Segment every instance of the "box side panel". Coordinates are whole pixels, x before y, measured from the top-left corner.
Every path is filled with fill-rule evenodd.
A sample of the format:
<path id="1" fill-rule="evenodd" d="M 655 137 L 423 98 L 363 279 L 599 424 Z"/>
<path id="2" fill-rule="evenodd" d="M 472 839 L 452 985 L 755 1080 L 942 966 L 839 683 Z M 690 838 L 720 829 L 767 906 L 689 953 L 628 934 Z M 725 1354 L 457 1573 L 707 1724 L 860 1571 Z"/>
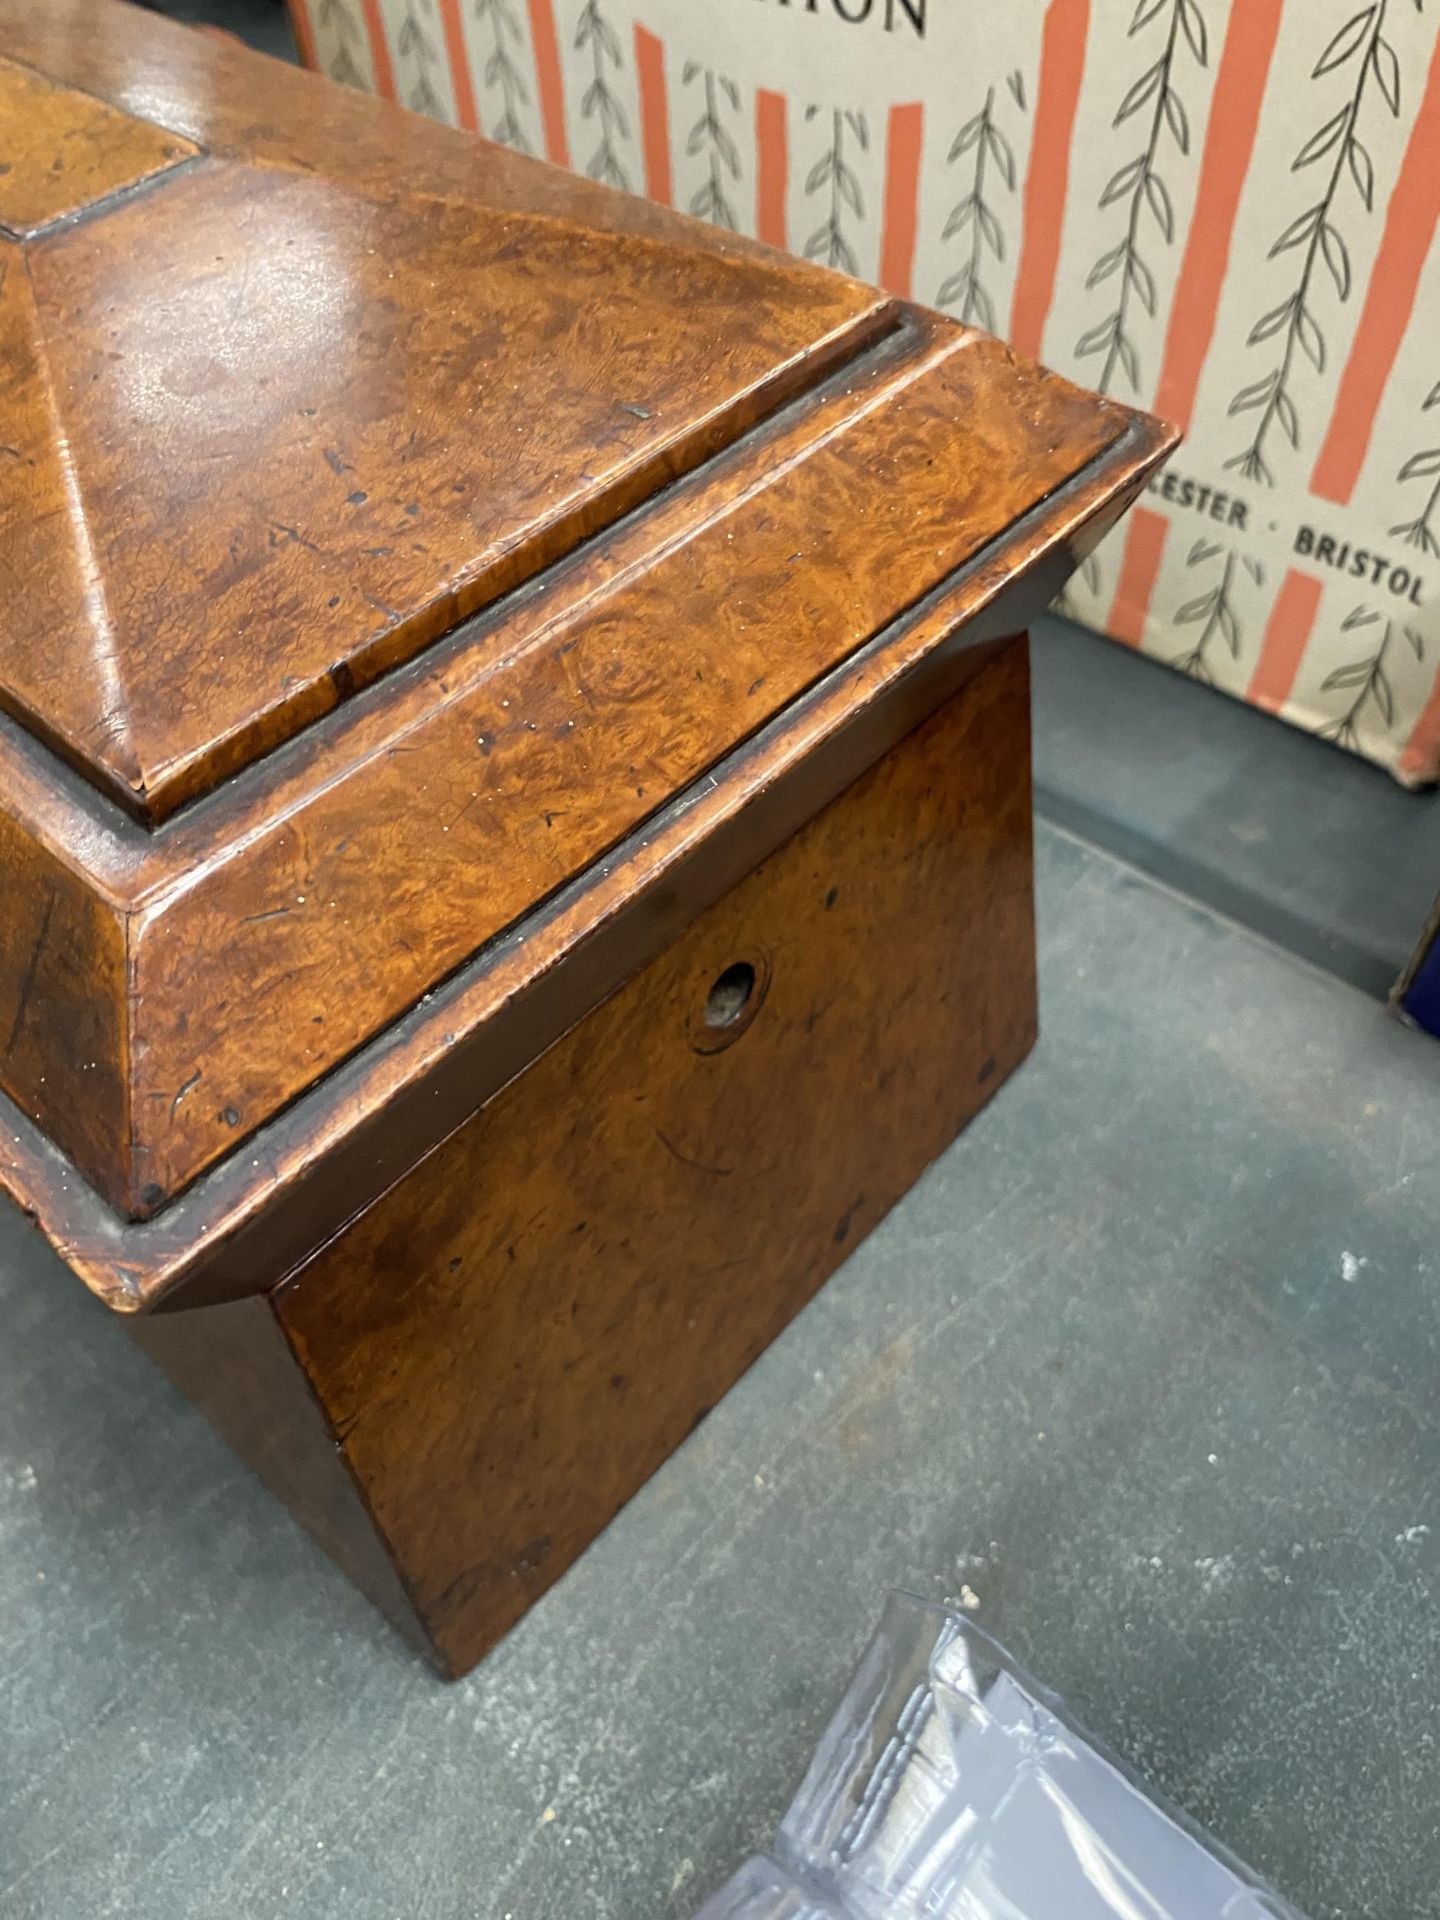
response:
<path id="1" fill-rule="evenodd" d="M 126 960 L 123 916 L 91 893 L 79 876 L 7 814 L 0 811 L 0 882 L 6 902 L 0 916 L 0 1086 L 86 1174 L 108 1199 L 122 1191 L 129 1135 L 126 1082 Z M 12 1141 L 0 1134 L 0 1157 L 8 1158 Z"/>
<path id="2" fill-rule="evenodd" d="M 1027 680 L 1023 642 L 1002 650 L 966 689 L 690 927 L 677 943 L 574 1029 L 279 1291 L 275 1304 L 442 1658 L 457 1672 L 469 1666 L 575 1558 L 1023 1058 L 1035 1035 Z"/>

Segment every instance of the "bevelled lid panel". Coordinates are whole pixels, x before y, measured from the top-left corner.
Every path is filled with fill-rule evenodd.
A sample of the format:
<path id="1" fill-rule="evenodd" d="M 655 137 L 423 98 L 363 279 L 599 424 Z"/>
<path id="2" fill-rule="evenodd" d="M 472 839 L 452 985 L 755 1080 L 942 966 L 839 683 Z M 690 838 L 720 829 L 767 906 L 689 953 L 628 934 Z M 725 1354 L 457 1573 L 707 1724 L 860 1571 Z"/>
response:
<path id="1" fill-rule="evenodd" d="M 24 57 L 0 67 L 0 141 L 24 163 L 0 179 L 0 397 L 6 447 L 0 466 L 0 703 L 134 813 L 154 821 L 208 788 L 714 453 L 887 323 L 883 295 L 688 222 L 417 121 L 391 142 L 389 172 L 296 111 L 322 84 L 276 67 L 274 92 L 290 118 L 272 129 L 226 101 L 226 55 L 207 49 L 206 85 L 185 90 L 185 73 L 147 69 L 144 20 L 117 8 L 88 10 L 91 38 L 12 0 L 0 6 L 4 45 Z M 122 29 L 135 43 L 106 63 L 94 44 Z M 461 149 L 452 179 L 434 161 L 436 142 Z"/>
<path id="2" fill-rule="evenodd" d="M 196 153 L 192 143 L 84 93 L 65 87 L 30 68 L 0 57 L 0 127 L 3 131 L 3 160 L 0 164 L 0 231 L 23 239 L 156 175 Z"/>
<path id="3" fill-rule="evenodd" d="M 91 0 L 0 0 L 0 234 L 0 863 L 10 907 L 0 918 L 0 1182 L 104 1297 L 131 1308 L 216 1265 L 242 1287 L 311 1232 L 315 1181 L 343 1208 L 377 1173 L 380 1134 L 423 1153 L 476 1099 L 477 1073 L 515 1071 L 928 712 L 1054 594 L 1174 442 L 1161 424 L 1076 388 L 947 318 L 135 9 Z"/>

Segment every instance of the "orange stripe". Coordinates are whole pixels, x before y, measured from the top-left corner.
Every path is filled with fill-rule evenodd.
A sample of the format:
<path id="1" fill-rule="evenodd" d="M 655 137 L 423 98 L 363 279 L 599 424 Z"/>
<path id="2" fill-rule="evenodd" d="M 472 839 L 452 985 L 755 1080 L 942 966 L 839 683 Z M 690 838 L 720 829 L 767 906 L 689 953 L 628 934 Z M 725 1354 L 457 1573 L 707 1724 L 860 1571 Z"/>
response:
<path id="1" fill-rule="evenodd" d="M 458 126 L 472 132 L 480 131 L 475 95 L 460 13 L 460 0 L 438 0 L 449 65 Z"/>
<path id="2" fill-rule="evenodd" d="M 1083 74 L 1089 21 L 1089 0 L 1051 0 L 1044 25 L 1034 122 L 1037 132 L 1032 144 L 1024 196 L 1024 234 L 1011 313 L 1010 340 L 1018 352 L 1037 358 L 1054 292 L 1068 186 L 1070 151 Z"/>
<path id="3" fill-rule="evenodd" d="M 1105 630 L 1114 638 L 1137 649 L 1143 640 L 1151 600 L 1171 522 L 1147 508 L 1137 507 L 1130 514 L 1124 554 L 1115 596 Z"/>
<path id="4" fill-rule="evenodd" d="M 763 241 L 782 250 L 787 246 L 787 203 L 789 162 L 786 100 L 782 94 L 760 88 L 756 100 L 757 197 L 757 235 Z"/>
<path id="5" fill-rule="evenodd" d="M 1436 680 L 1426 704 L 1399 758 L 1398 771 L 1405 778 L 1416 783 L 1436 780 L 1440 775 L 1440 674 Z"/>
<path id="6" fill-rule="evenodd" d="M 552 0 L 529 0 L 529 13 L 546 155 L 555 164 L 568 167 L 570 160 L 565 121 L 565 106 L 561 62 Z"/>
<path id="7" fill-rule="evenodd" d="M 1202 371 L 1212 342 L 1240 199 L 1250 163 L 1285 0 L 1234 0 L 1217 75 L 1192 220 L 1172 303 L 1161 371 L 1152 406 L 1159 416 L 1188 428 Z"/>
<path id="8" fill-rule="evenodd" d="M 313 25 L 309 15 L 307 0 L 287 0 L 290 22 L 302 64 L 312 70 L 319 71 L 320 67 Z"/>
<path id="9" fill-rule="evenodd" d="M 1370 275 L 1365 303 L 1338 391 L 1327 434 L 1311 475 L 1313 493 L 1339 504 L 1349 504 L 1360 473 L 1384 391 L 1413 311 L 1419 280 L 1440 219 L 1440 44 L 1437 40 L 1425 90 L 1390 201 L 1382 238 Z"/>
<path id="10" fill-rule="evenodd" d="M 395 75 L 385 31 L 379 0 L 361 0 L 361 10 L 370 52 L 376 93 L 393 102 L 397 97 Z"/>
<path id="11" fill-rule="evenodd" d="M 1321 582 L 1313 577 L 1290 568 L 1275 601 L 1264 634 L 1259 658 L 1245 697 L 1251 703 L 1273 713 L 1279 712 L 1289 699 L 1313 629 L 1321 598 Z"/>
<path id="12" fill-rule="evenodd" d="M 659 38 L 637 24 L 635 28 L 635 47 L 647 196 L 667 206 L 673 204 L 669 118 L 663 43 Z"/>
<path id="13" fill-rule="evenodd" d="M 899 297 L 910 298 L 918 229 L 919 176 L 923 146 L 923 105 L 915 103 L 892 106 L 888 122 L 885 188 L 879 275 L 880 284 Z"/>

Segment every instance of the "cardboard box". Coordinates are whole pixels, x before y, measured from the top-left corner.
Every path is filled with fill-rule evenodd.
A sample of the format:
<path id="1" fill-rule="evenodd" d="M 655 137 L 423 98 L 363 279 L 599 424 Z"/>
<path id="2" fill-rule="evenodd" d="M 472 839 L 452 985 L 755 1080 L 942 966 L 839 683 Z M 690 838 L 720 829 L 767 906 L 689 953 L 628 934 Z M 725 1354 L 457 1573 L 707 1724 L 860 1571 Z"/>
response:
<path id="1" fill-rule="evenodd" d="M 1021 0 L 988 9 L 944 0 L 308 0 L 291 0 L 305 56 L 338 78 L 833 265 L 991 329 L 1056 369 L 1183 424 L 1189 443 L 1124 530 L 1094 557 L 1066 601 L 1078 619 L 1422 784 L 1440 773 L 1440 251 L 1431 246 L 1440 212 L 1440 54 L 1433 18 L 1395 0 Z"/>

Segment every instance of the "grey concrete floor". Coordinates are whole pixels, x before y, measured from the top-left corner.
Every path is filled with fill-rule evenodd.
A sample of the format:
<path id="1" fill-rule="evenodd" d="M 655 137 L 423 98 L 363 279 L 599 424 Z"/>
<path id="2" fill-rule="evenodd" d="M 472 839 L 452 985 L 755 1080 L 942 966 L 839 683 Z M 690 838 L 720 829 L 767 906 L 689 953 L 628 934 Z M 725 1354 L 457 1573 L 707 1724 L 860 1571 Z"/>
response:
<path id="1" fill-rule="evenodd" d="M 12 1215 L 0 1219 L 0 1905 L 4 1919 L 306 1920 L 584 1920 L 684 1916 L 776 1822 L 889 1582 L 944 1596 L 972 1586 L 986 1622 L 1105 1739 L 1315 1916 L 1440 1916 L 1440 1615 L 1436 1098 L 1440 1052 L 1363 997 L 1053 829 L 1039 837 L 1045 1032 L 1035 1057 L 563 1581 L 469 1680 L 447 1689 L 414 1660 Z"/>
<path id="2" fill-rule="evenodd" d="M 10 1213 L 0 1225 L 0 1920 L 263 1920 L 680 1919 L 774 1828 L 889 1582 L 945 1597 L 972 1587 L 988 1624 L 1106 1740 L 1313 1915 L 1440 1917 L 1440 1540 L 1435 1128 L 1440 1052 L 1368 1002 L 1398 973 L 1440 881 L 1436 799 L 1403 794 L 1378 772 L 1055 620 L 1036 634 L 1036 789 L 1047 828 L 1039 844 L 1045 1032 L 1037 1055 L 578 1565 L 466 1683 L 436 1683 Z M 274 52 L 294 51 L 276 0 L 160 0 L 180 17 L 217 19 Z"/>
<path id="3" fill-rule="evenodd" d="M 1406 791 L 1381 769 L 1053 615 L 1039 622 L 1033 635 L 1037 804 L 1044 815 L 1383 1000 L 1410 958 L 1440 888 L 1440 793 Z"/>

